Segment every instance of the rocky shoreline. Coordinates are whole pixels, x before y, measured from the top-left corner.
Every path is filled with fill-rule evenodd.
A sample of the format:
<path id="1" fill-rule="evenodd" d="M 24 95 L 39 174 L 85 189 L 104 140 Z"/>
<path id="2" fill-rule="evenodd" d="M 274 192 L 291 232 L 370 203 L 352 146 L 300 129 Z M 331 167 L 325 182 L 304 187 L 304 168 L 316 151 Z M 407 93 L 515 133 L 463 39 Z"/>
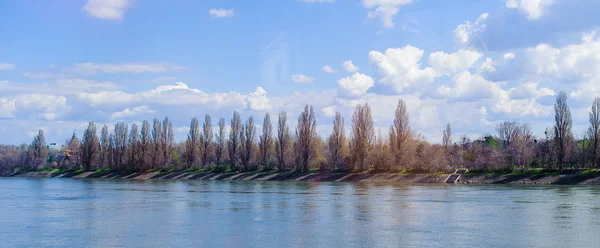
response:
<path id="1" fill-rule="evenodd" d="M 270 171 L 266 172 L 226 173 L 191 172 L 166 172 L 160 173 L 154 172 L 150 173 L 132 172 L 74 172 L 58 173 L 36 172 L 27 172 L 5 175 L 9 177 L 67 178 L 85 179 L 83 178 L 109 179 L 152 180 L 224 180 L 247 181 L 297 181 L 320 182 L 386 182 L 409 183 L 444 183 L 450 174 L 403 174 L 381 173 L 332 173 L 326 172 L 302 173 Z M 559 175 L 531 174 L 525 175 L 513 174 L 499 175 L 501 174 L 487 175 L 467 174 L 461 175 L 455 184 L 546 184 L 569 185 L 600 185 L 600 174 L 595 173 L 586 175 L 578 174 Z"/>

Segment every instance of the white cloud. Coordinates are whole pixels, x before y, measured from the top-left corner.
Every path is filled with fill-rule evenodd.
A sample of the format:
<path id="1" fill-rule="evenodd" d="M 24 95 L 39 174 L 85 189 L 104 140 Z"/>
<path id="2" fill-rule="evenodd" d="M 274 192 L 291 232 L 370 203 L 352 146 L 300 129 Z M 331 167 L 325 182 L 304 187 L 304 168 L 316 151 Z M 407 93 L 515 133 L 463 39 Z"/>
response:
<path id="1" fill-rule="evenodd" d="M 50 72 L 27 72 L 23 73 L 23 76 L 28 78 L 31 79 L 39 79 L 58 78 L 66 78 L 70 77 L 69 75 L 60 73 Z"/>
<path id="2" fill-rule="evenodd" d="M 594 77 L 589 80 L 582 83 L 575 89 L 571 91 L 570 96 L 576 99 L 590 100 L 595 98 L 596 97 L 600 96 L 600 82 L 600 77 Z"/>
<path id="3" fill-rule="evenodd" d="M 298 83 L 312 83 L 315 79 L 315 78 L 302 74 L 295 74 L 294 76 L 293 74 L 291 78 L 293 82 Z"/>
<path id="4" fill-rule="evenodd" d="M 68 70 L 76 73 L 83 74 L 91 75 L 99 73 L 109 73 L 113 74 L 120 73 L 132 73 L 136 74 L 147 73 L 158 73 L 181 70 L 186 68 L 177 65 L 166 63 L 128 63 L 112 64 L 90 63 L 79 63 L 74 65 Z"/>
<path id="5" fill-rule="evenodd" d="M 329 106 L 321 109 L 323 116 L 328 117 L 334 117 L 336 113 L 336 106 Z"/>
<path id="6" fill-rule="evenodd" d="M 513 53 L 512 53 L 508 52 L 510 53 L 505 53 L 503 56 L 504 59 L 507 60 L 511 60 L 515 58 L 515 54 Z"/>
<path id="7" fill-rule="evenodd" d="M 586 80 L 600 76 L 600 39 L 596 39 L 593 34 L 584 34 L 582 37 L 582 43 L 570 45 L 560 48 L 556 48 L 546 44 L 541 44 L 526 50 L 527 62 L 528 70 L 537 75 L 559 80 L 565 80 L 579 82 L 582 80 Z"/>
<path id="8" fill-rule="evenodd" d="M 267 97 L 267 92 L 261 87 L 257 87 L 257 89 L 253 92 L 249 93 L 247 97 L 248 104 L 250 109 L 252 110 L 259 111 L 267 110 L 271 109 L 271 105 L 269 104 L 269 100 Z"/>
<path id="9" fill-rule="evenodd" d="M 538 117 L 541 116 L 550 116 L 553 112 L 553 106 L 545 106 L 540 104 L 534 99 L 520 99 L 516 100 L 508 99 L 501 99 L 492 107 L 492 111 L 509 115 L 506 117 L 511 117 L 534 116 Z"/>
<path id="10" fill-rule="evenodd" d="M 463 24 L 458 25 L 453 32 L 455 36 L 455 41 L 459 44 L 464 45 L 468 45 L 472 43 L 473 39 L 478 38 L 479 33 L 480 33 L 484 30 L 486 26 L 485 22 L 490 15 L 487 13 L 483 13 L 478 17 L 474 23 L 467 21 Z"/>
<path id="11" fill-rule="evenodd" d="M 506 0 L 506 7 L 510 9 L 517 9 L 526 15 L 528 19 L 536 19 L 540 17 L 544 14 L 545 9 L 553 4 L 553 0 Z"/>
<path id="12" fill-rule="evenodd" d="M 399 6 L 409 4 L 415 2 L 412 0 L 362 0 L 363 6 L 368 9 L 376 8 L 368 13 L 368 18 L 371 19 L 379 18 L 382 21 L 383 27 L 387 29 L 392 28 L 395 26 L 394 18 L 399 11 Z"/>
<path id="13" fill-rule="evenodd" d="M 461 49 L 456 52 L 451 54 L 447 54 L 443 52 L 435 52 L 430 54 L 428 62 L 430 66 L 440 74 L 449 75 L 472 67 L 474 63 L 478 61 L 478 60 L 484 55 L 478 52 L 470 50 Z"/>
<path id="14" fill-rule="evenodd" d="M 124 18 L 125 11 L 131 7 L 130 1 L 126 0 L 88 0 L 83 9 L 88 15 L 95 18 L 111 20 L 120 20 Z"/>
<path id="15" fill-rule="evenodd" d="M 288 111 L 288 119 L 293 119 L 292 115 L 293 116 L 298 114 L 303 109 L 306 104 L 310 104 L 317 110 L 327 106 L 331 106 L 334 102 L 335 97 L 338 95 L 337 90 L 328 90 L 322 91 L 298 92 L 294 92 L 288 95 L 270 98 L 271 105 L 273 106 L 272 113 L 276 113 L 280 111 Z"/>
<path id="16" fill-rule="evenodd" d="M 225 18 L 234 16 L 234 9 L 224 9 L 221 8 L 217 9 L 211 9 L 208 11 L 212 18 Z"/>
<path id="17" fill-rule="evenodd" d="M 0 63 L 0 71 L 7 71 L 12 70 L 16 68 L 16 65 L 8 63 Z"/>
<path id="18" fill-rule="evenodd" d="M 324 72 L 333 73 L 337 72 L 337 71 L 328 65 L 324 65 L 326 66 L 323 66 L 323 70 Z"/>
<path id="19" fill-rule="evenodd" d="M 36 84 L 13 83 L 6 81 L 0 81 L 0 91 L 9 92 L 19 92 L 36 93 L 59 92 L 64 95 L 77 94 L 83 92 L 91 92 L 112 91 L 120 89 L 120 86 L 112 82 L 103 82 L 99 81 L 75 78 L 62 78 L 50 83 L 45 82 Z"/>
<path id="20" fill-rule="evenodd" d="M 552 89 L 544 88 L 538 89 L 538 82 L 527 82 L 519 84 L 517 87 L 508 90 L 511 99 L 518 99 L 516 100 L 524 99 L 539 98 L 537 97 L 550 96 L 555 95 L 555 93 Z"/>
<path id="21" fill-rule="evenodd" d="M 348 72 L 353 73 L 358 71 L 359 69 L 359 68 L 355 66 L 351 60 L 348 60 L 343 62 L 343 67 L 346 72 Z"/>
<path id="22" fill-rule="evenodd" d="M 21 94 L 23 95 L 18 95 L 14 98 L 15 114 L 18 115 L 27 115 L 38 119 L 49 120 L 54 120 L 58 117 L 65 113 L 70 108 L 67 104 L 67 98 L 63 96 L 59 96 L 47 94 Z"/>
<path id="23" fill-rule="evenodd" d="M 301 2 L 310 3 L 333 3 L 336 1 L 334 0 L 300 0 Z"/>
<path id="24" fill-rule="evenodd" d="M 490 58 L 486 58 L 484 62 L 482 64 L 478 70 L 478 72 L 481 72 L 486 71 L 489 73 L 496 71 L 493 60 Z"/>
<path id="25" fill-rule="evenodd" d="M 374 80 L 370 77 L 364 74 L 359 73 L 355 73 L 349 77 L 343 78 L 337 81 L 337 83 L 342 90 L 349 95 L 354 96 L 359 96 L 365 94 L 374 84 Z"/>
<path id="26" fill-rule="evenodd" d="M 369 59 L 374 68 L 381 76 L 380 82 L 393 88 L 396 92 L 400 93 L 406 90 L 412 90 L 421 89 L 427 87 L 438 75 L 434 69 L 429 67 L 420 70 L 421 64 L 421 58 L 423 55 L 424 51 L 412 46 L 408 45 L 403 48 L 390 48 L 385 51 L 385 54 L 377 51 L 373 51 L 369 52 Z"/>
<path id="27" fill-rule="evenodd" d="M 0 118 L 13 118 L 15 117 L 13 113 L 13 112 L 15 109 L 15 101 L 13 100 L 9 100 L 4 98 L 0 98 Z"/>
<path id="28" fill-rule="evenodd" d="M 131 108 L 127 108 L 123 110 L 118 112 L 114 112 L 111 116 L 112 119 L 126 118 L 143 114 L 147 114 L 154 113 L 157 111 L 151 109 L 147 106 L 145 105 L 141 105 L 143 106 L 139 106 Z"/>
<path id="29" fill-rule="evenodd" d="M 448 86 L 440 86 L 438 89 L 438 94 L 450 98 L 458 99 L 462 101 L 471 101 L 481 99 L 508 99 L 508 94 L 497 83 L 488 81 L 479 75 L 474 75 L 467 71 L 460 72 L 452 77 L 452 85 Z"/>
<path id="30" fill-rule="evenodd" d="M 247 104 L 246 100 L 246 96 L 236 92 L 207 94 L 198 89 L 191 88 L 182 82 L 179 82 L 173 85 L 165 85 L 159 86 L 152 90 L 134 93 L 127 93 L 120 91 L 112 91 L 89 93 L 80 93 L 77 95 L 78 99 L 93 106 L 110 105 L 123 105 L 142 104 L 146 105 L 152 103 L 162 105 L 180 106 L 183 105 L 203 105 L 208 108 L 215 109 L 226 107 L 233 109 L 245 109 Z M 262 93 L 258 89 L 259 97 Z"/>

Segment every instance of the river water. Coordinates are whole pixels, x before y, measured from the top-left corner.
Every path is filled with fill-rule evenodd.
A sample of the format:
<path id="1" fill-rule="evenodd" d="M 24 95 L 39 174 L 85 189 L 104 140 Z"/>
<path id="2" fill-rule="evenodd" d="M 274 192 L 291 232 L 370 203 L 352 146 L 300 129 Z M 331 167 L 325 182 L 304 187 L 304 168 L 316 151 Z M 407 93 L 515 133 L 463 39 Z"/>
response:
<path id="1" fill-rule="evenodd" d="M 466 247 L 597 247 L 600 243 L 600 187 L 584 186 L 432 185 L 408 185 L 384 183 L 263 182 L 217 181 L 156 181 L 7 178 L 0 178 L 0 247 Z"/>

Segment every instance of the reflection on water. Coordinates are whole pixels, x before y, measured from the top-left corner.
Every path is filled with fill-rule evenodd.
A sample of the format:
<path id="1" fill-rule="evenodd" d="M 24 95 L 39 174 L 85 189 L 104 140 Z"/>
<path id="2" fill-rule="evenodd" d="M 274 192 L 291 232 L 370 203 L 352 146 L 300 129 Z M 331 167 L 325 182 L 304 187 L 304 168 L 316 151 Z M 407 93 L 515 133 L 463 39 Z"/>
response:
<path id="1" fill-rule="evenodd" d="M 592 247 L 600 241 L 597 233 L 600 229 L 600 188 L 591 186 L 535 186 L 411 185 L 376 183 L 355 183 L 200 181 L 145 181 L 2 178 L 0 182 L 0 238 L 3 247 L 214 247 L 438 247 L 444 246 L 509 247 Z"/>

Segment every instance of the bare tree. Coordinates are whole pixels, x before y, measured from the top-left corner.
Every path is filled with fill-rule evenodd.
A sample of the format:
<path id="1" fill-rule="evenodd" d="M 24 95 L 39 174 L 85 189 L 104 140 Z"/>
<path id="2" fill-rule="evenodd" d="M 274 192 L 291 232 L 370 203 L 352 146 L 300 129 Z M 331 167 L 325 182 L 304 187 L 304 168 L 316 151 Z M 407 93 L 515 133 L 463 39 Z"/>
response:
<path id="1" fill-rule="evenodd" d="M 224 118 L 220 118 L 218 124 L 219 129 L 217 134 L 215 134 L 215 138 L 216 142 L 215 151 L 216 167 L 218 170 L 218 168 L 221 164 L 221 160 L 223 155 L 226 143 L 225 139 L 225 120 Z"/>
<path id="2" fill-rule="evenodd" d="M 159 119 L 155 118 L 153 121 L 152 136 L 152 150 L 153 150 L 151 154 L 152 160 L 152 165 L 153 169 L 154 169 L 158 168 L 162 163 L 163 165 L 163 160 L 162 155 L 164 154 L 162 151 L 163 141 L 164 139 L 162 135 L 162 127 L 161 123 Z"/>
<path id="3" fill-rule="evenodd" d="M 571 136 L 572 138 L 571 126 L 572 128 L 572 122 L 570 110 L 567 104 L 567 96 L 565 92 L 561 91 L 557 96 L 556 100 L 556 104 L 554 105 L 555 113 L 554 137 L 556 149 L 557 159 L 557 163 L 559 170 L 562 170 L 564 166 L 568 143 Z"/>
<path id="4" fill-rule="evenodd" d="M 521 132 L 519 123 L 506 121 L 501 123 L 496 126 L 496 130 L 498 134 L 498 138 L 502 143 L 502 147 L 506 153 L 507 163 L 510 164 L 514 164 L 517 156 L 517 150 L 514 142 L 518 137 L 520 132 Z"/>
<path id="5" fill-rule="evenodd" d="M 117 122 L 114 129 L 115 143 L 115 149 L 114 153 L 115 163 L 116 169 L 122 169 L 123 166 L 126 160 L 127 137 L 128 135 L 128 125 L 123 122 Z"/>
<path id="6" fill-rule="evenodd" d="M 168 117 L 165 117 L 162 124 L 163 132 L 162 130 L 163 145 L 162 149 L 164 162 L 167 165 L 171 163 L 171 154 L 174 148 L 174 134 L 171 121 L 170 121 Z"/>
<path id="7" fill-rule="evenodd" d="M 254 144 L 256 129 L 254 125 L 253 117 L 250 116 L 247 121 L 245 125 L 241 127 L 240 133 L 240 137 L 241 144 L 240 148 L 241 152 L 241 159 L 244 171 L 249 171 L 249 166 L 252 161 L 252 156 L 254 152 Z"/>
<path id="8" fill-rule="evenodd" d="M 80 145 L 81 145 L 80 141 L 77 136 L 75 130 L 73 130 L 73 134 L 71 138 L 68 143 L 68 149 L 71 150 L 70 156 L 70 160 L 71 164 L 78 165 L 80 161 L 79 162 L 79 158 L 78 154 L 80 150 Z"/>
<path id="9" fill-rule="evenodd" d="M 406 106 L 405 102 L 401 99 L 399 99 L 395 113 L 395 118 L 391 127 L 390 128 L 390 144 L 391 150 L 394 155 L 394 161 L 396 166 L 403 166 L 407 161 L 408 142 L 411 137 L 411 132 L 409 122 L 409 115 Z"/>
<path id="10" fill-rule="evenodd" d="M 118 165 L 118 159 L 117 157 L 118 153 L 116 137 L 114 132 L 109 134 L 109 144 L 108 155 L 109 159 L 108 160 L 109 162 L 108 167 L 112 169 L 117 167 Z"/>
<path id="11" fill-rule="evenodd" d="M 210 115 L 206 114 L 205 119 L 203 125 L 203 134 L 201 137 L 200 142 L 202 153 L 202 166 L 205 167 L 213 153 L 213 146 L 212 148 L 213 139 L 212 124 Z"/>
<path id="12" fill-rule="evenodd" d="M 357 105 L 354 112 L 352 122 L 352 151 L 351 151 L 354 158 L 355 171 L 362 171 L 368 168 L 365 165 L 369 150 L 374 138 L 374 132 L 373 123 L 370 106 L 366 103 L 363 105 Z"/>
<path id="13" fill-rule="evenodd" d="M 192 118 L 189 131 L 185 145 L 185 158 L 188 169 L 192 168 L 197 160 L 198 152 L 198 146 L 200 138 L 200 134 L 198 120 L 196 117 Z"/>
<path id="14" fill-rule="evenodd" d="M 448 123 L 445 130 L 444 129 L 442 143 L 443 147 L 447 149 L 452 143 L 452 133 L 450 124 Z"/>
<path id="15" fill-rule="evenodd" d="M 99 144 L 98 137 L 96 131 L 96 124 L 92 121 L 88 123 L 88 127 L 85 131 L 81 143 L 81 157 L 84 170 L 89 171 L 96 158 L 98 154 L 99 148 Z"/>
<path id="16" fill-rule="evenodd" d="M 315 156 L 315 152 L 313 148 L 313 139 L 316 135 L 316 120 L 314 110 L 312 106 L 306 105 L 304 111 L 299 115 L 298 120 L 298 124 L 296 128 L 296 155 L 297 163 L 296 170 L 300 172 L 308 172 L 310 163 L 312 162 Z"/>
<path id="17" fill-rule="evenodd" d="M 151 147 L 152 143 L 151 136 L 150 125 L 148 121 L 144 120 L 142 123 L 141 133 L 140 140 L 140 156 L 139 161 L 140 167 L 144 170 L 148 169 L 149 165 L 149 158 L 152 151 Z"/>
<path id="18" fill-rule="evenodd" d="M 238 160 L 240 156 L 240 144 L 242 141 L 240 140 L 241 124 L 241 119 L 239 113 L 235 111 L 231 120 L 230 133 L 228 143 L 228 148 L 230 164 L 230 169 L 234 171 L 237 167 Z"/>
<path id="19" fill-rule="evenodd" d="M 519 130 L 519 125 L 515 122 L 508 122 L 506 121 L 501 123 L 496 126 L 496 130 L 498 133 L 498 138 L 502 141 L 503 145 L 503 146 L 508 147 L 510 146 L 513 139 L 515 139 L 518 134 Z"/>
<path id="20" fill-rule="evenodd" d="M 37 134 L 34 138 L 29 148 L 29 153 L 30 163 L 32 167 L 37 166 L 43 163 L 48 153 L 44 133 L 42 129 L 40 129 Z"/>
<path id="21" fill-rule="evenodd" d="M 109 163 L 109 158 L 108 156 L 110 147 L 109 134 L 108 127 L 107 125 L 103 125 L 101 130 L 100 143 L 99 149 L 100 151 L 100 155 L 99 153 L 100 158 L 99 161 L 102 166 L 107 166 Z"/>
<path id="22" fill-rule="evenodd" d="M 139 154 L 140 146 L 139 148 L 140 141 L 140 137 L 138 129 L 138 127 L 136 124 L 132 124 L 129 136 L 128 143 L 128 166 L 133 169 L 134 168 L 139 169 L 137 163 Z"/>
<path id="23" fill-rule="evenodd" d="M 270 157 L 272 143 L 272 126 L 269 113 L 266 113 L 263 122 L 262 129 L 262 133 L 259 138 L 260 161 L 264 168 L 268 168 L 268 165 Z"/>
<path id="24" fill-rule="evenodd" d="M 517 127 L 518 132 L 511 145 L 511 150 L 514 151 L 515 157 L 515 164 L 521 166 L 525 166 L 529 164 L 533 158 L 534 136 L 529 125 L 525 124 L 522 124 Z"/>
<path id="25" fill-rule="evenodd" d="M 589 113 L 589 119 L 590 125 L 588 129 L 588 135 L 592 143 L 590 148 L 592 153 L 591 162 L 592 167 L 595 168 L 598 162 L 598 153 L 600 138 L 600 97 L 596 97 L 593 102 L 591 109 Z"/>
<path id="26" fill-rule="evenodd" d="M 382 171 L 389 170 L 389 153 L 387 145 L 385 145 L 384 141 L 384 137 L 381 132 L 381 129 L 379 129 L 374 144 L 374 150 L 375 150 L 373 155 L 377 170 Z"/>
<path id="27" fill-rule="evenodd" d="M 278 122 L 277 139 L 276 148 L 277 152 L 278 168 L 280 170 L 284 169 L 285 165 L 285 157 L 290 147 L 291 136 L 288 124 L 287 123 L 287 112 L 280 112 L 278 116 Z"/>
<path id="28" fill-rule="evenodd" d="M 328 147 L 332 169 L 337 170 L 342 169 L 343 165 L 344 155 L 344 145 L 346 142 L 344 127 L 344 120 L 339 112 L 336 112 L 335 118 L 333 122 L 333 130 L 331 134 L 328 139 Z"/>

